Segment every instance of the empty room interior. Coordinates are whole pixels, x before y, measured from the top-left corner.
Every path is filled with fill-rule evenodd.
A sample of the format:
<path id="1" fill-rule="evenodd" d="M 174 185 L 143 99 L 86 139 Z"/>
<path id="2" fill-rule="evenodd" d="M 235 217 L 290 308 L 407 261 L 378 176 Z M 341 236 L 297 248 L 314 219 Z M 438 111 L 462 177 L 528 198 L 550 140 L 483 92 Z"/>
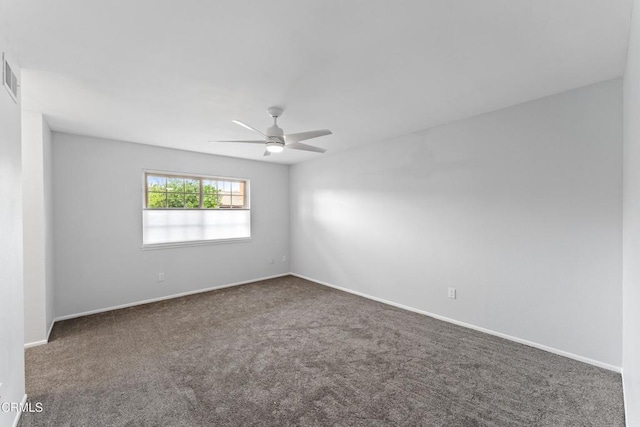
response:
<path id="1" fill-rule="evenodd" d="M 0 45 L 3 86 L 0 97 L 0 426 L 347 426 L 640 426 L 640 0 L 413 0 L 133 1 L 0 0 Z"/>

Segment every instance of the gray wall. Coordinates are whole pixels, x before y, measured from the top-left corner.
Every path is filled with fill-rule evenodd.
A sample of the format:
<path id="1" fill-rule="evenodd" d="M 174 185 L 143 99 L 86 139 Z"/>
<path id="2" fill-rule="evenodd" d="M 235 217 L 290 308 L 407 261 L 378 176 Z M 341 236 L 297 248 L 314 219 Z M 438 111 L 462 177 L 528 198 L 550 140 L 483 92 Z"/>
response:
<path id="1" fill-rule="evenodd" d="M 640 3 L 635 1 L 632 20 L 628 61 L 624 79 L 624 196 L 623 245 L 624 262 L 623 285 L 623 374 L 627 420 L 627 426 L 640 426 L 640 227 Z"/>
<path id="2" fill-rule="evenodd" d="M 53 161 L 55 288 L 55 314 L 60 317 L 186 292 L 289 272 L 289 223 L 288 166 L 208 155 L 130 143 L 53 132 Z M 252 241 L 142 251 L 142 169 L 148 169 L 249 178 L 251 182 Z M 165 282 L 157 282 L 159 272 L 165 272 Z"/>
<path id="3" fill-rule="evenodd" d="M 25 392 L 24 379 L 24 355 L 23 350 L 24 338 L 23 281 L 22 222 L 21 140 L 20 105 L 13 102 L 0 82 L 0 234 L 1 238 L 0 251 L 0 384 L 0 402 L 21 402 Z M 0 51 L 7 54 L 15 72 L 19 75 L 18 63 L 9 51 L 9 47 L 5 39 L 0 34 Z M 17 413 L 0 411 L 0 427 L 11 426 L 16 418 Z"/>
<path id="4" fill-rule="evenodd" d="M 622 157 L 622 115 L 621 80 L 614 80 L 520 105 L 407 136 L 370 145 L 292 166 L 290 173 L 292 271 L 297 274 L 559 350 L 614 368 L 621 367 Z M 447 287 L 457 288 L 458 300 L 447 299 Z"/>
<path id="5" fill-rule="evenodd" d="M 52 219 L 51 138 L 51 130 L 40 112 L 22 110 L 22 180 L 23 184 L 24 274 L 25 344 L 41 344 L 47 340 L 49 331 L 53 321 L 53 247 L 52 243 L 53 229 Z"/>

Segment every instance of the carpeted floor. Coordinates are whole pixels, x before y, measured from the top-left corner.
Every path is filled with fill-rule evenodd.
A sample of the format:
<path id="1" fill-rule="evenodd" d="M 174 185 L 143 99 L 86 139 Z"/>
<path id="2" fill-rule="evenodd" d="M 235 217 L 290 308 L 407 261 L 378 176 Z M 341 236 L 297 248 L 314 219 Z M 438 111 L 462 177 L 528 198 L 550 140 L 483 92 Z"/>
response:
<path id="1" fill-rule="evenodd" d="M 26 350 L 27 388 L 30 403 L 43 402 L 44 412 L 23 414 L 20 426 L 124 426 L 319 425 L 534 426 L 624 426 L 621 378 L 618 374 L 529 347 L 361 298 L 293 277 L 285 277 L 242 286 L 60 322 L 55 325 L 50 344 Z"/>

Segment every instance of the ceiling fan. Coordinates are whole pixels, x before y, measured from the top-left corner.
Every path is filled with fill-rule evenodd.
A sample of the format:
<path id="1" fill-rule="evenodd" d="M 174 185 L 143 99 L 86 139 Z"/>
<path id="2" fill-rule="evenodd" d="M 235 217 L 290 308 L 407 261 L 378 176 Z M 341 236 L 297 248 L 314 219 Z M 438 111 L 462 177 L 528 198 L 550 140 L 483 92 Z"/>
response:
<path id="1" fill-rule="evenodd" d="M 239 120 L 232 120 L 237 124 L 262 135 L 265 139 L 257 140 L 241 140 L 219 141 L 209 141 L 213 142 L 249 143 L 256 144 L 266 144 L 266 150 L 263 156 L 269 156 L 273 153 L 281 153 L 285 148 L 323 153 L 327 151 L 321 148 L 301 143 L 301 141 L 332 134 L 330 130 L 325 129 L 291 134 L 284 134 L 284 130 L 277 126 L 277 120 L 283 113 L 283 108 L 277 107 L 271 107 L 267 109 L 269 114 L 274 120 L 274 124 L 270 127 L 264 133 L 249 125 Z"/>

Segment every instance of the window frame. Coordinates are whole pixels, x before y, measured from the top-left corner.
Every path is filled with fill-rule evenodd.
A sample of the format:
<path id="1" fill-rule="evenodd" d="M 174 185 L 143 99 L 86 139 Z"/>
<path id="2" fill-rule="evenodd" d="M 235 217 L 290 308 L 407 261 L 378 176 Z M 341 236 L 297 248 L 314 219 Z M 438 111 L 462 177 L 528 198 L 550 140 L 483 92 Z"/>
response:
<path id="1" fill-rule="evenodd" d="M 151 170 L 143 169 L 143 210 L 208 210 L 229 210 L 233 211 L 240 210 L 250 210 L 250 180 L 246 178 L 215 176 L 211 175 Z M 148 185 L 148 175 L 168 178 L 174 178 L 199 179 L 199 193 L 192 193 L 182 192 L 183 195 L 190 194 L 199 194 L 199 203 L 200 207 L 196 208 L 175 207 L 149 208 L 148 205 L 149 190 Z M 228 207 L 207 208 L 203 207 L 204 199 L 204 191 L 203 180 L 211 180 L 244 184 L 243 195 L 244 202 L 242 208 Z M 231 194 L 232 199 L 233 201 L 233 194 Z M 167 190 L 164 194 L 168 194 Z"/>
<path id="2" fill-rule="evenodd" d="M 224 176 L 194 173 L 149 169 L 142 169 L 142 208 L 141 212 L 148 211 L 223 211 L 227 212 L 244 211 L 251 211 L 251 201 L 250 192 L 251 186 L 249 178 Z M 225 207 L 223 208 L 173 208 L 168 207 L 160 208 L 148 208 L 148 183 L 147 179 L 148 175 L 157 176 L 184 178 L 196 178 L 200 180 L 200 207 L 203 203 L 203 180 L 212 180 L 244 183 L 244 207 L 240 208 Z M 141 243 L 140 250 L 170 249 L 171 248 L 195 246 L 249 242 L 253 239 L 251 235 L 248 237 L 241 237 L 205 240 L 197 240 L 157 243 Z M 142 220 L 141 222 L 142 229 L 140 236 L 144 242 L 144 225 Z M 184 192 L 182 194 L 192 194 Z"/>

